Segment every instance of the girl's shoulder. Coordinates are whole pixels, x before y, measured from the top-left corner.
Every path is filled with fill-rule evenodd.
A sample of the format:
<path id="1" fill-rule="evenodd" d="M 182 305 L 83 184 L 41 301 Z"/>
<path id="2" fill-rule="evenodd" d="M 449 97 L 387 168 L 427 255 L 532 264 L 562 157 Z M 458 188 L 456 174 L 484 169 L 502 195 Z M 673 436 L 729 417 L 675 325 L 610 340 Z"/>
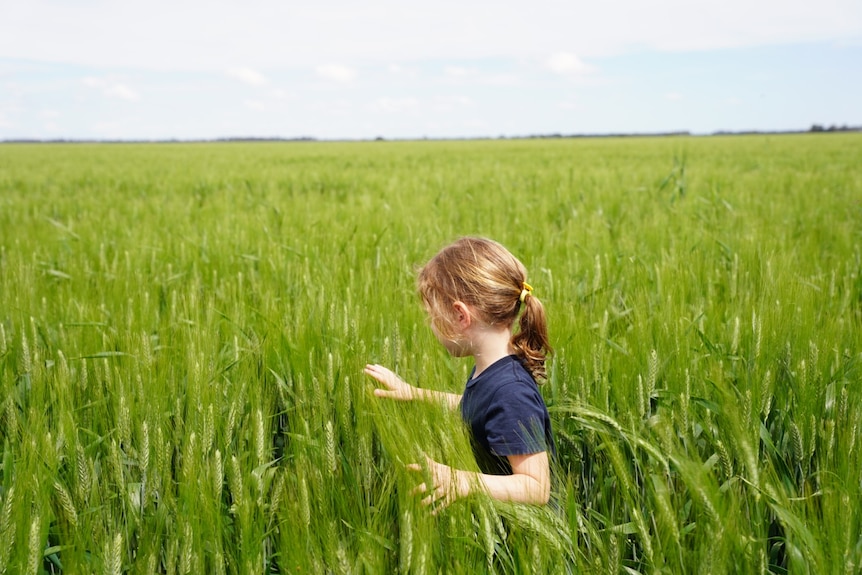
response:
<path id="1" fill-rule="evenodd" d="M 534 387 L 538 390 L 538 385 L 533 377 L 520 358 L 514 354 L 507 357 L 507 371 L 511 371 L 511 379 L 515 382 L 526 384 L 530 387 Z"/>
<path id="2" fill-rule="evenodd" d="M 497 373 L 492 386 L 494 397 L 526 397 L 535 399 L 540 396 L 539 388 L 533 377 L 526 369 L 518 358 L 514 355 L 508 357 Z"/>

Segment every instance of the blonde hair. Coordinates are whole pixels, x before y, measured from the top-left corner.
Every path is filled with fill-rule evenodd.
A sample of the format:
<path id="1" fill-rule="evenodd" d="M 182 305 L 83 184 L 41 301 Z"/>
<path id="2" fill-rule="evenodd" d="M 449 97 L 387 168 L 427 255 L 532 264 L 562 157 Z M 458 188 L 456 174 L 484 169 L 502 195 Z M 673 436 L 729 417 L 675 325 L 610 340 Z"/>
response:
<path id="1" fill-rule="evenodd" d="M 485 238 L 464 237 L 444 248 L 433 257 L 418 273 L 417 287 L 434 325 L 444 337 L 452 337 L 453 303 L 459 301 L 469 305 L 481 320 L 491 325 L 504 325 L 511 329 L 520 312 L 519 329 L 512 335 L 511 344 L 517 355 L 536 381 L 542 383 L 546 377 L 545 360 L 552 350 L 549 344 L 544 308 L 539 300 L 531 294 L 524 265 L 499 243 Z"/>

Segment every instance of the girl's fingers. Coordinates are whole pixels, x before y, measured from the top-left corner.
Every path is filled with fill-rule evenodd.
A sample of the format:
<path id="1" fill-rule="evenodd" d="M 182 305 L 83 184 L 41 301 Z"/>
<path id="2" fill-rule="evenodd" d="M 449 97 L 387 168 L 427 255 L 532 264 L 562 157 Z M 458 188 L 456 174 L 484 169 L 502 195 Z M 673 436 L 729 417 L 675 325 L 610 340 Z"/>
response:
<path id="1" fill-rule="evenodd" d="M 413 488 L 410 493 L 411 496 L 417 495 L 423 493 L 427 491 L 427 486 L 424 482 L 419 485 Z M 416 463 L 406 464 L 406 469 L 410 471 L 422 471 L 422 466 Z"/>
<path id="2" fill-rule="evenodd" d="M 422 505 L 426 507 L 433 506 L 432 515 L 436 515 L 440 511 L 446 508 L 451 503 L 452 499 L 445 485 L 440 483 L 438 478 L 435 475 L 433 489 L 429 490 L 427 483 L 424 482 L 412 489 L 410 493 L 413 496 L 428 493 L 421 500 Z M 432 469 L 436 462 L 426 455 L 426 466 L 415 463 L 406 465 L 406 469 L 413 471 L 422 471 L 427 467 Z"/>
<path id="3" fill-rule="evenodd" d="M 368 375 L 376 379 L 380 379 L 384 374 L 383 367 L 376 365 L 365 365 L 364 372 Z"/>
<path id="4" fill-rule="evenodd" d="M 365 367 L 364 372 L 375 377 L 380 377 L 393 373 L 389 369 L 379 365 L 375 364 L 370 364 Z"/>
<path id="5" fill-rule="evenodd" d="M 436 516 L 439 512 L 447 508 L 449 504 L 448 500 L 440 500 L 443 502 L 438 503 L 433 509 L 431 512 L 431 516 Z"/>
<path id="6" fill-rule="evenodd" d="M 441 511 L 448 507 L 452 500 L 444 489 L 438 487 L 432 494 L 422 500 L 423 506 L 433 506 L 432 509 L 431 514 L 435 516 Z"/>
<path id="7" fill-rule="evenodd" d="M 403 382 L 401 382 L 395 374 L 386 368 L 376 365 L 367 365 L 364 370 L 365 374 L 371 377 L 387 389 L 375 390 L 375 394 L 379 397 L 389 397 L 399 399 L 399 387 L 403 386 Z"/>
<path id="8" fill-rule="evenodd" d="M 449 505 L 451 499 L 446 489 L 442 486 L 436 486 L 430 493 L 426 483 L 423 483 L 411 490 L 410 495 L 414 496 L 428 493 L 422 498 L 421 503 L 424 507 L 435 506 L 431 514 L 435 514 Z"/>

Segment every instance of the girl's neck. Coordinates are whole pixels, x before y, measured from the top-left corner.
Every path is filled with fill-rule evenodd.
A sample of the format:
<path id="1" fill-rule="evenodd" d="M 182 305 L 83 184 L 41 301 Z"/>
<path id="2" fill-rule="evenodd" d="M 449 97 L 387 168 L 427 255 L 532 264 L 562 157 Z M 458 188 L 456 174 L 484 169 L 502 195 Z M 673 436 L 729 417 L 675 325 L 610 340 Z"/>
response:
<path id="1" fill-rule="evenodd" d="M 475 363 L 475 371 L 472 378 L 478 377 L 484 371 L 493 364 L 503 358 L 515 352 L 510 344 L 511 336 L 511 332 L 509 328 L 499 329 L 495 329 L 491 327 L 487 327 L 473 337 L 472 353 Z"/>

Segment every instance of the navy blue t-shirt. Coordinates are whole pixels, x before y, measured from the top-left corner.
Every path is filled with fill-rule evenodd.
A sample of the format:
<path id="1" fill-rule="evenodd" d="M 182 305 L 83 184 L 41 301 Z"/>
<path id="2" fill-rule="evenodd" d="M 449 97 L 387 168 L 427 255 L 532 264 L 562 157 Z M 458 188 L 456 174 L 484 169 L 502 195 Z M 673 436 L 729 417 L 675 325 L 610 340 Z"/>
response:
<path id="1" fill-rule="evenodd" d="M 468 380 L 460 405 L 462 417 L 470 428 L 473 451 L 479 467 L 483 473 L 498 475 L 512 474 L 512 470 L 506 455 L 525 455 L 547 451 L 550 458 L 556 454 L 550 420 L 546 406 L 536 383 L 517 356 L 511 355 L 496 361 L 477 377 Z"/>

